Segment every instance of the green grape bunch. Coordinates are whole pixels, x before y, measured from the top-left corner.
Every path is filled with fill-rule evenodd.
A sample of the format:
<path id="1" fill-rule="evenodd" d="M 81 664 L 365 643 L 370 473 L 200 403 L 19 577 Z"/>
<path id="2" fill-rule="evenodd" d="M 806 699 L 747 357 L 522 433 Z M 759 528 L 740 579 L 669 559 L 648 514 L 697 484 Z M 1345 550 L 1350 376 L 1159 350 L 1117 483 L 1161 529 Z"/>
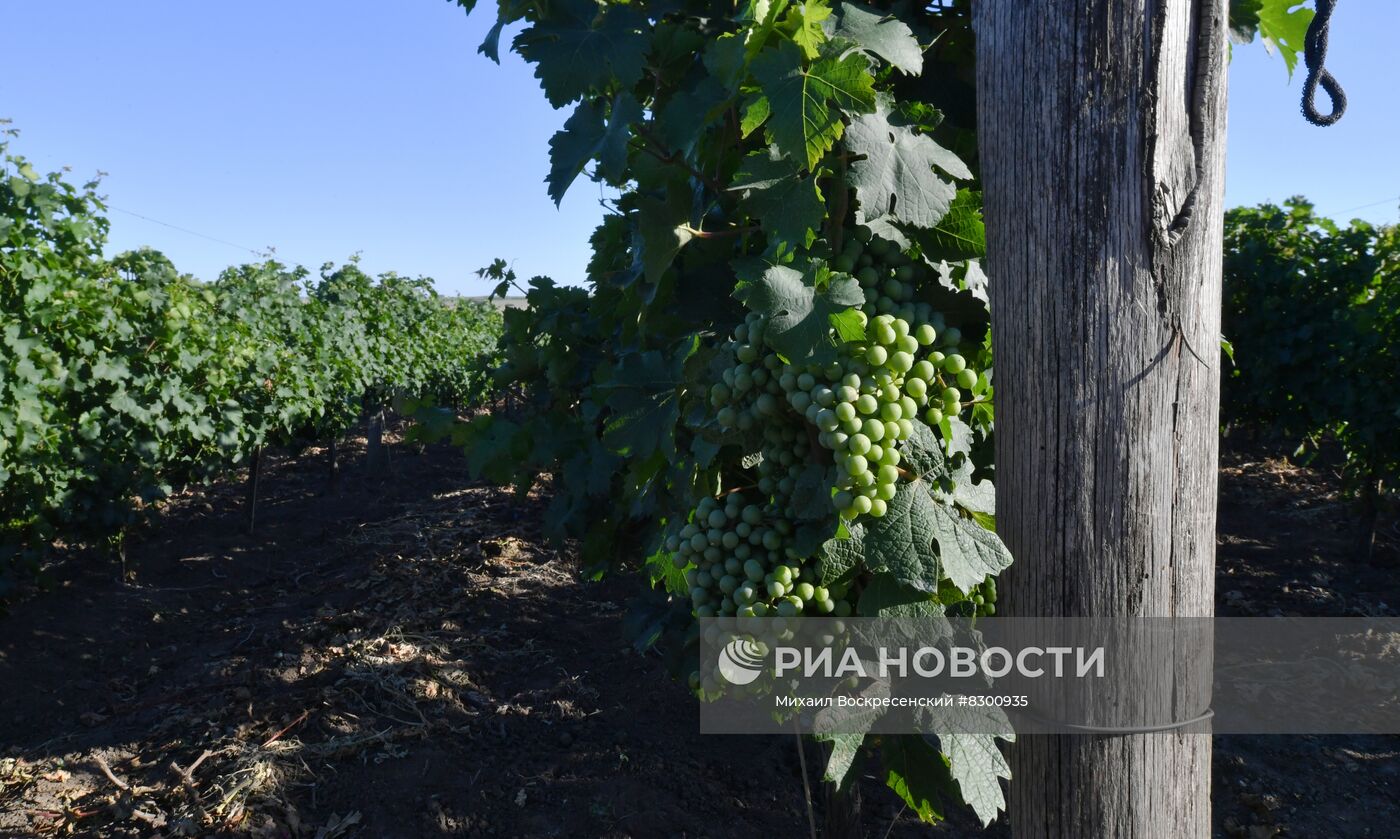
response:
<path id="1" fill-rule="evenodd" d="M 772 504 L 750 503 L 742 491 L 734 491 L 719 499 L 707 497 L 700 500 L 687 523 L 665 543 L 676 567 L 683 570 L 696 617 L 794 617 L 805 614 L 845 617 L 854 611 L 845 586 L 827 588 L 817 584 L 815 568 L 801 559 L 792 548 L 793 523 Z"/>
<path id="2" fill-rule="evenodd" d="M 900 444 L 911 437 L 915 421 L 939 429 L 946 419 L 959 417 L 974 403 L 973 390 L 985 390 L 986 379 L 960 350 L 962 332 L 919 296 L 925 284 L 935 281 L 932 268 L 901 251 L 896 243 L 871 234 L 869 228 L 860 225 L 833 264 L 838 271 L 854 273 L 866 301 L 857 309 L 865 338 L 840 343 L 836 359 L 822 364 L 793 364 L 765 343 L 766 317 L 752 312 L 736 327 L 728 346 L 736 362 L 710 390 L 710 401 L 720 428 L 741 432 L 762 428 L 765 441 L 762 464 L 769 469 L 770 485 L 760 484 L 760 492 L 788 495 L 804 460 L 803 444 L 810 438 L 832 454 L 832 505 L 848 522 L 864 515 L 883 518 L 902 478 Z M 769 466 L 775 457 L 788 474 Z"/>

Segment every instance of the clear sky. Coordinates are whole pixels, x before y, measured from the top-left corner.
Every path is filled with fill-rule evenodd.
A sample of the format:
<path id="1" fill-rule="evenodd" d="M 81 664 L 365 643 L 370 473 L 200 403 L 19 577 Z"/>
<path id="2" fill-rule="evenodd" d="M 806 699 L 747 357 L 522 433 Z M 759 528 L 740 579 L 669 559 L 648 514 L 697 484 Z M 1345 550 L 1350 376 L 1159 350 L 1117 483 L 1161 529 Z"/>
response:
<path id="1" fill-rule="evenodd" d="M 0 0 L 5 35 L 0 79 L 0 113 L 23 132 L 13 147 L 44 169 L 71 166 L 76 180 L 102 170 L 111 209 L 113 252 L 145 244 L 166 252 L 180 268 L 205 278 L 270 246 L 282 260 L 314 266 L 360 252 L 368 270 L 433 275 L 444 293 L 485 293 L 472 271 L 498 256 L 512 260 L 518 273 L 578 282 L 587 260 L 587 240 L 601 213 L 596 185 L 577 181 L 558 210 L 545 193 L 548 141 L 568 114 L 550 110 L 528 66 L 510 54 L 499 67 L 475 52 L 495 9 L 489 2 L 469 18 L 445 0 L 251 0 L 220 4 L 170 0 Z M 1390 0 L 1346 0 L 1334 15 L 1329 66 L 1350 95 L 1350 110 L 1339 125 L 1324 130 L 1305 124 L 1299 112 L 1302 67 L 1290 83 L 1282 62 L 1257 44 L 1235 49 L 1231 72 L 1227 202 L 1233 205 L 1307 194 L 1324 213 L 1393 223 L 1400 214 L 1400 54 L 1393 42 L 1400 25 L 1400 5 Z"/>

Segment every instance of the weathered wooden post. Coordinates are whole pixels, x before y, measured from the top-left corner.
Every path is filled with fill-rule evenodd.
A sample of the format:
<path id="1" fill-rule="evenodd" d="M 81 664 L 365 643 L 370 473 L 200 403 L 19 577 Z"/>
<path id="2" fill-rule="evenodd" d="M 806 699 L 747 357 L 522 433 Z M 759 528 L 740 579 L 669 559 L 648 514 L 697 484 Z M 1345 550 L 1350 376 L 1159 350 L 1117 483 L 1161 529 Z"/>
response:
<path id="1" fill-rule="evenodd" d="M 987 228 L 997 391 L 996 451 L 998 531 L 1017 559 L 1007 578 L 1004 614 L 1046 616 L 1203 616 L 1212 614 L 1217 460 L 1226 36 L 1226 0 L 979 0 L 974 4 L 980 152 Z M 1167 734 L 1028 736 L 1014 747 L 1010 813 L 1016 837 L 1209 837 L 1211 736 L 1176 732 Z"/>

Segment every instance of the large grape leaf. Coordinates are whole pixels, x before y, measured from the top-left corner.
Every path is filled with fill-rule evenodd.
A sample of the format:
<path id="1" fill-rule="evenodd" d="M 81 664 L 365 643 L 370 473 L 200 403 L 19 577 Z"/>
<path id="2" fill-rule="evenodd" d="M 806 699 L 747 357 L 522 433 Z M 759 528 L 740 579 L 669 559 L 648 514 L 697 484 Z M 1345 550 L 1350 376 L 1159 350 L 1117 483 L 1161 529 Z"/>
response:
<path id="1" fill-rule="evenodd" d="M 617 183 L 625 176 L 627 158 L 627 144 L 630 126 L 642 118 L 642 108 L 631 95 L 619 94 L 613 101 L 610 117 L 604 122 L 604 102 L 598 99 L 589 99 L 579 103 L 574 112 L 550 141 L 551 170 L 546 179 L 549 194 L 558 206 L 568 188 L 590 160 L 599 159 L 599 170 L 609 182 Z"/>
<path id="2" fill-rule="evenodd" d="M 831 36 L 852 41 L 865 51 L 880 57 L 905 74 L 918 76 L 922 69 L 922 50 L 910 27 L 893 15 L 877 11 L 858 3 L 844 2 L 836 8 L 836 17 L 827 23 Z"/>
<path id="3" fill-rule="evenodd" d="M 956 178 L 971 178 L 971 173 L 959 158 L 927 136 L 917 133 L 907 126 L 891 122 L 888 102 L 882 99 L 877 111 L 854 118 L 846 134 L 846 145 L 852 154 L 865 156 L 863 160 L 853 161 L 848 170 L 848 180 L 855 189 L 865 218 L 873 221 L 887 216 L 916 227 L 933 227 L 947 214 L 956 195 L 955 185 L 935 174 L 934 166 Z"/>
<path id="4" fill-rule="evenodd" d="M 803 361 L 817 355 L 829 354 L 834 348 L 830 336 L 830 315 L 864 302 L 863 291 L 854 279 L 842 276 L 833 278 L 824 289 L 818 289 L 808 276 L 788 266 L 775 265 L 768 268 L 757 281 L 743 285 L 740 290 L 743 302 L 752 310 L 768 317 L 765 335 L 766 342 L 792 362 Z"/>
<path id="5" fill-rule="evenodd" d="M 996 575 L 1010 566 L 1012 559 L 1009 551 L 997 536 L 972 520 L 964 518 L 949 506 L 930 503 L 934 513 L 929 522 L 938 546 L 944 577 L 966 595 L 988 576 Z"/>
<path id="6" fill-rule="evenodd" d="M 859 54 L 829 55 L 806 67 L 802 49 L 785 39 L 775 48 L 760 53 L 752 62 L 752 71 L 769 103 L 771 114 L 767 123 L 769 131 L 780 150 L 812 169 L 841 136 L 844 128 L 843 114 L 862 114 L 875 110 L 875 94 L 867 60 Z"/>
<path id="7" fill-rule="evenodd" d="M 815 177 L 803 177 L 793 158 L 783 156 L 775 147 L 746 156 L 729 189 L 742 191 L 745 206 L 752 216 L 759 218 L 764 231 L 772 237 L 791 246 L 807 246 L 811 241 L 824 218 L 825 210 Z"/>
<path id="8" fill-rule="evenodd" d="M 519 33 L 513 43 L 514 49 L 526 60 L 536 65 L 535 73 L 550 104 L 556 108 L 562 107 L 594 90 L 629 89 L 641 78 L 650 39 L 645 33 L 648 26 L 646 18 L 626 6 L 608 6 L 604 12 L 591 0 L 563 0 L 548 17 Z"/>
<path id="9" fill-rule="evenodd" d="M 947 761 L 949 773 L 960 789 L 962 800 L 972 808 L 986 828 L 1006 806 L 999 780 L 1011 778 L 1009 765 L 996 744 L 998 737 L 1010 742 L 1015 740 L 1014 730 L 1002 710 L 994 707 L 960 707 L 921 711 L 921 726 L 935 738 L 938 747 Z"/>

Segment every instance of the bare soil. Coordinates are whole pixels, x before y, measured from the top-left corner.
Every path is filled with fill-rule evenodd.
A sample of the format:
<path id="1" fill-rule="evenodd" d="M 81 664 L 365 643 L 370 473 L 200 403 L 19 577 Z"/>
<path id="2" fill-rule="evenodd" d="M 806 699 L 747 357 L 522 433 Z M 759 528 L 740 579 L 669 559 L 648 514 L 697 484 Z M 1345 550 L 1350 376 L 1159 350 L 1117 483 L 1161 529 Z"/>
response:
<path id="1" fill-rule="evenodd" d="M 793 738 L 700 737 L 695 702 L 654 655 L 637 653 L 621 635 L 621 618 L 638 583 L 621 576 L 598 583 L 581 582 L 571 555 L 548 546 L 538 533 L 543 497 L 520 497 L 472 483 L 455 452 L 394 444 L 390 474 L 372 479 L 358 472 L 363 442 L 341 452 L 349 465 L 336 491 L 327 491 L 327 452 L 266 458 L 256 533 L 247 533 L 244 484 L 234 479 L 175 498 L 128 542 L 128 580 L 104 557 L 79 558 L 56 567 L 58 585 L 23 598 L 0 623 L 0 836 L 517 837 L 807 837 L 801 768 Z M 1221 614 L 1391 615 L 1400 604 L 1393 517 L 1385 520 L 1376 565 L 1357 566 L 1351 558 L 1352 519 L 1331 475 L 1234 453 L 1222 467 L 1219 592 Z M 1217 836 L 1391 837 L 1400 821 L 1400 737 L 1259 738 L 1218 737 L 1214 780 Z M 982 833 L 966 812 L 937 828 L 922 827 L 899 808 L 872 771 L 862 782 L 869 837 L 1005 836 L 1004 824 Z"/>

